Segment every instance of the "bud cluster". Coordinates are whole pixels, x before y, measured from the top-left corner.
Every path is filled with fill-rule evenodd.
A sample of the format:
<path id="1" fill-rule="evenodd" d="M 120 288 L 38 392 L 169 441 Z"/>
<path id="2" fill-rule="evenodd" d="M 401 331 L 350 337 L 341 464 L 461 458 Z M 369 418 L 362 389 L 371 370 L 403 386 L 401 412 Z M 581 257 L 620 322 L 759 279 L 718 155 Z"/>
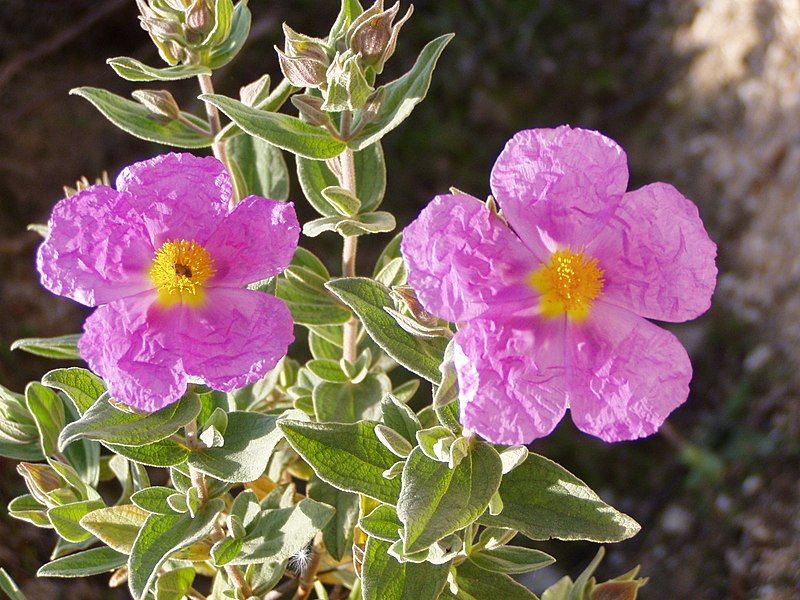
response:
<path id="1" fill-rule="evenodd" d="M 230 35 L 233 10 L 233 0 L 136 0 L 140 13 L 140 22 L 158 48 L 162 58 L 171 65 L 201 63 L 203 57 L 222 45 Z"/>
<path id="2" fill-rule="evenodd" d="M 318 90 L 320 94 L 308 93 L 301 102 L 295 103 L 308 120 L 318 124 L 326 118 L 320 112 L 339 112 L 365 109 L 377 95 L 374 86 L 375 77 L 382 72 L 386 62 L 394 53 L 400 29 L 414 11 L 412 5 L 399 21 L 395 22 L 400 9 L 399 1 L 388 9 L 384 9 L 384 0 L 377 0 L 374 4 L 355 19 L 337 38 L 326 40 L 301 34 L 284 24 L 285 42 L 284 49 L 276 48 L 283 73 L 294 86 Z"/>

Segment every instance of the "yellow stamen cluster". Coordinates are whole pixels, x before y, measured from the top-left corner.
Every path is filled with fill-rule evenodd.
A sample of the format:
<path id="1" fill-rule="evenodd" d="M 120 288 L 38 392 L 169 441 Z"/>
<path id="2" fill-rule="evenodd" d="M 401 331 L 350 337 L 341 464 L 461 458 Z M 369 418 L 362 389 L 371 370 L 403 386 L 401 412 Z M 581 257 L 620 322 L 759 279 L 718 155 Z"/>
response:
<path id="1" fill-rule="evenodd" d="M 566 314 L 575 321 L 580 322 L 587 318 L 592 302 L 600 295 L 604 285 L 603 272 L 595 258 L 587 258 L 583 252 L 574 252 L 568 248 L 553 252 L 549 264 L 544 264 L 530 275 L 529 282 L 541 294 L 540 305 L 540 314 L 547 317 L 557 317 Z"/>
<path id="2" fill-rule="evenodd" d="M 193 241 L 181 240 L 166 241 L 156 253 L 149 273 L 149 277 L 158 290 L 159 300 L 162 305 L 167 307 L 180 303 L 196 306 L 201 305 L 205 297 L 204 284 L 215 272 L 211 255 L 205 248 Z"/>

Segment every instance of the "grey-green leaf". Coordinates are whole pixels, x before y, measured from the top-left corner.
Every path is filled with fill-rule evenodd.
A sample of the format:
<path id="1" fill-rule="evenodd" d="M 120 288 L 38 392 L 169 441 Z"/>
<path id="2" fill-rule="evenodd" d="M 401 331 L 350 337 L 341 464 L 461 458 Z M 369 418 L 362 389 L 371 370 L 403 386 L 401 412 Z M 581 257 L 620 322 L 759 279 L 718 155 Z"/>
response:
<path id="1" fill-rule="evenodd" d="M 377 438 L 374 433 L 375 423 L 365 421 L 349 424 L 325 423 L 312 423 L 284 420 L 279 425 L 289 443 L 312 467 L 321 479 L 342 490 L 363 494 L 390 504 L 396 504 L 400 491 L 400 479 L 384 479 L 383 472 L 396 463 L 396 458 Z"/>
<path id="2" fill-rule="evenodd" d="M 457 597 L 461 600 L 484 600 L 488 598 L 501 598 L 505 600 L 538 600 L 534 594 L 505 574 L 484 570 L 469 559 L 459 565 L 457 569 L 456 580 L 459 592 Z"/>
<path id="3" fill-rule="evenodd" d="M 104 503 L 99 500 L 88 500 L 55 507 L 48 510 L 48 518 L 59 535 L 66 540 L 70 542 L 76 543 L 84 541 L 90 538 L 91 534 L 80 525 L 80 521 L 84 516 L 93 511 L 104 507 Z"/>
<path id="4" fill-rule="evenodd" d="M 400 327 L 384 309 L 394 307 L 388 288 L 368 278 L 355 277 L 336 279 L 327 283 L 326 287 L 354 311 L 361 320 L 372 339 L 388 354 L 402 365 L 432 382 L 438 383 L 441 377 L 439 369 L 447 344 L 446 338 L 433 338 L 425 339 L 413 336 Z"/>
<path id="5" fill-rule="evenodd" d="M 178 120 L 163 123 L 153 117 L 143 105 L 99 88 L 83 87 L 71 90 L 70 94 L 79 96 L 89 101 L 109 120 L 119 128 L 136 137 L 149 141 L 182 148 L 205 148 L 212 144 L 213 138 Z M 183 112 L 182 117 L 201 129 L 206 126 L 203 121 L 191 114 Z"/>
<path id="6" fill-rule="evenodd" d="M 256 195 L 277 200 L 287 200 L 289 193 L 289 182 L 288 167 L 281 151 L 273 145 L 259 138 L 243 134 L 226 141 L 229 164 L 233 173 L 239 198 L 244 198 L 250 195 Z"/>
<path id="7" fill-rule="evenodd" d="M 403 488 L 397 506 L 398 515 L 404 526 L 405 552 L 411 553 L 423 550 L 438 540 L 465 527 L 476 520 L 485 510 L 500 484 L 502 466 L 497 452 L 489 445 L 475 441 L 466 456 L 453 470 L 447 464 L 428 458 L 420 448 L 416 448 L 409 457 L 402 475 Z"/>
<path id="8" fill-rule="evenodd" d="M 224 444 L 220 447 L 195 449 L 188 458 L 189 465 L 200 471 L 217 479 L 228 482 L 247 482 L 256 480 L 263 474 L 275 446 L 282 437 L 276 426 L 277 417 L 255 413 L 239 411 L 228 413 L 228 425 L 224 437 Z"/>
<path id="9" fill-rule="evenodd" d="M 134 543 L 129 560 L 129 588 L 134 600 L 142 600 L 154 582 L 159 569 L 171 554 L 200 540 L 211 531 L 218 513 L 224 508 L 224 501 L 218 498 L 213 498 L 196 512 L 194 516 L 188 513 L 180 515 L 161 515 L 153 514 L 148 517 Z"/>
<path id="10" fill-rule="evenodd" d="M 359 527 L 370 536 L 392 543 L 398 540 L 403 526 L 398 517 L 395 508 L 387 505 L 379 505 L 367 515 L 361 518 L 359 523 Z"/>
<path id="11" fill-rule="evenodd" d="M 106 390 L 105 385 L 101 379 L 86 369 L 75 367 L 51 370 L 42 377 L 42 384 L 63 391 L 72 402 L 79 414 L 83 415 L 97 400 Z"/>
<path id="12" fill-rule="evenodd" d="M 36 574 L 40 577 L 80 578 L 93 576 L 112 571 L 125 565 L 127 561 L 126 555 L 108 547 L 101 547 L 87 550 L 56 559 L 42 566 Z"/>
<path id="13" fill-rule="evenodd" d="M 26 387 L 25 395 L 27 407 L 34 419 L 39 435 L 44 456 L 49 456 L 57 452 L 59 435 L 65 425 L 66 420 L 63 402 L 56 393 L 39 383 L 33 382 Z"/>
<path id="14" fill-rule="evenodd" d="M 162 440 L 173 434 L 179 429 L 196 418 L 200 411 L 201 404 L 197 394 L 189 393 L 178 401 L 156 412 L 148 414 L 127 412 L 113 406 L 108 400 L 108 394 L 104 395 L 85 413 L 81 419 L 68 425 L 61 433 L 59 443 L 62 448 L 71 442 L 80 439 L 92 439 L 115 445 L 130 446 L 142 446 Z"/>
<path id="15" fill-rule="evenodd" d="M 363 600 L 435 600 L 445 586 L 450 564 L 436 565 L 427 562 L 415 563 L 411 562 L 399 563 L 389 552 L 390 542 L 371 537 L 367 541 L 362 570 Z M 503 596 L 491 596 L 499 598 Z"/>
<path id="16" fill-rule="evenodd" d="M 358 519 L 359 507 L 359 499 L 358 495 L 338 489 L 317 478 L 313 478 L 308 487 L 308 496 L 312 499 L 331 506 L 336 510 L 332 519 L 323 529 L 323 540 L 328 551 L 336 561 L 341 560 L 346 553 L 350 551 L 353 541 L 354 527 Z"/>
<path id="17" fill-rule="evenodd" d="M 128 57 L 113 57 L 106 61 L 119 76 L 129 81 L 141 82 L 146 81 L 171 81 L 191 78 L 200 75 L 211 75 L 211 69 L 202 65 L 179 65 L 162 68 L 151 67 L 135 59 Z"/>
<path id="18" fill-rule="evenodd" d="M 471 560 L 478 566 L 489 571 L 508 574 L 520 574 L 540 569 L 555 562 L 553 557 L 543 552 L 534 549 L 516 546 L 501 546 L 497 548 L 485 549 L 470 556 Z"/>
<path id="19" fill-rule="evenodd" d="M 318 422 L 354 423 L 362 419 L 377 420 L 380 413 L 380 402 L 384 394 L 390 390 L 391 383 L 385 375 L 368 374 L 360 383 L 343 382 L 339 383 L 325 381 L 315 385 L 312 396 L 314 409 Z"/>
<path id="20" fill-rule="evenodd" d="M 81 358 L 77 348 L 77 344 L 81 334 L 72 334 L 50 338 L 27 338 L 16 340 L 11 346 L 10 350 L 22 350 L 31 354 L 48 358 L 68 360 L 77 360 Z"/>
<path id="21" fill-rule="evenodd" d="M 200 96 L 203 100 L 212 104 L 221 110 L 244 131 L 292 153 L 312 159 L 328 159 L 338 155 L 347 147 L 344 142 L 335 138 L 324 128 L 312 126 L 296 117 L 280 113 L 268 112 L 252 108 L 236 100 L 220 95 L 213 94 Z"/>
<path id="22" fill-rule="evenodd" d="M 524 462 L 505 475 L 499 490 L 504 506 L 502 512 L 496 516 L 486 514 L 481 517 L 482 524 L 515 529 L 534 540 L 546 540 L 552 538 L 567 540 L 586 540 L 600 543 L 615 542 L 630 538 L 638 532 L 641 527 L 632 518 L 618 511 L 604 502 L 582 481 L 559 465 L 542 456 L 531 453 Z"/>
<path id="23" fill-rule="evenodd" d="M 411 70 L 398 79 L 382 87 L 382 97 L 378 116 L 364 126 L 358 134 L 349 144 L 352 148 L 358 150 L 376 142 L 406 119 L 417 104 L 423 100 L 430 86 L 433 71 L 439 58 L 445 47 L 453 39 L 453 34 L 447 34 L 434 39 L 425 46 Z"/>
<path id="24" fill-rule="evenodd" d="M 6 570 L 0 567 L 0 591 L 4 592 L 10 600 L 28 600 L 17 585 L 6 571 Z"/>

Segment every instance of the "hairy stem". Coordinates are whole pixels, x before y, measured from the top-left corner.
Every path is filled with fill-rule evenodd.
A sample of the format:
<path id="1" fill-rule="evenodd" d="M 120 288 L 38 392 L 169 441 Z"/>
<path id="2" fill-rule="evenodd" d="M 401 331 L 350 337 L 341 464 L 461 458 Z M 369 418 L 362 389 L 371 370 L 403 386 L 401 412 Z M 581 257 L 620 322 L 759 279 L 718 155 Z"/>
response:
<path id="1" fill-rule="evenodd" d="M 300 576 L 298 589 L 295 595 L 295 600 L 307 600 L 314 588 L 316 577 L 321 561 L 322 555 L 324 551 L 323 544 L 322 532 L 318 532 L 314 539 L 312 555 L 309 564 Z"/>
<path id="2" fill-rule="evenodd" d="M 353 150 L 347 148 L 340 156 L 340 168 L 341 174 L 339 179 L 341 187 L 356 195 L 356 181 Z M 343 358 L 353 364 L 357 358 L 358 320 L 354 316 L 344 325 L 343 334 Z M 358 240 L 357 236 L 346 236 L 344 240 L 342 258 L 342 273 L 344 277 L 354 277 L 356 273 L 356 261 Z"/>
<path id="3" fill-rule="evenodd" d="M 198 498 L 201 504 L 205 504 L 208 499 L 208 492 L 204 474 L 196 470 L 190 466 L 189 471 L 192 486 L 197 490 Z M 195 421 L 191 421 L 185 425 L 186 442 L 191 449 L 196 448 L 202 445 L 197 435 L 197 425 Z"/>
<path id="4" fill-rule="evenodd" d="M 209 124 L 210 132 L 214 139 L 212 149 L 215 157 L 219 160 L 228 168 L 227 152 L 225 146 L 226 142 L 218 140 L 217 137 L 221 130 L 220 114 L 216 106 L 208 102 L 204 102 Z M 210 75 L 198 75 L 198 79 L 202 94 L 213 94 L 215 93 L 212 81 Z M 231 209 L 238 201 L 236 186 L 234 185 L 232 191 L 232 196 L 230 202 Z"/>
<path id="5" fill-rule="evenodd" d="M 231 581 L 237 589 L 241 591 L 245 598 L 253 596 L 253 591 L 246 579 L 243 572 L 238 566 L 232 565 L 225 565 L 225 571 Z"/>

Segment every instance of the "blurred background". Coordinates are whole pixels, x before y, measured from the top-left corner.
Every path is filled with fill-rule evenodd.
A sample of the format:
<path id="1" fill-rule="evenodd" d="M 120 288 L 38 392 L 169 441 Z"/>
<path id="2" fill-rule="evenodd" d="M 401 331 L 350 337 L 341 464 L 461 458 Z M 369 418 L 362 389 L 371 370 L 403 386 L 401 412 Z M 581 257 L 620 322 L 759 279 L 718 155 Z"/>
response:
<path id="1" fill-rule="evenodd" d="M 635 517 L 644 528 L 634 539 L 611 547 L 598 575 L 611 578 L 639 564 L 650 579 L 642 598 L 796 599 L 800 597 L 800 158 L 800 0 L 420 0 L 385 74 L 386 81 L 407 70 L 424 43 L 443 32 L 458 33 L 440 62 L 429 97 L 404 125 L 384 139 L 390 181 L 384 206 L 405 226 L 433 195 L 454 187 L 485 197 L 491 165 L 507 139 L 518 129 L 568 124 L 598 129 L 621 143 L 630 157 L 632 188 L 657 180 L 670 181 L 696 202 L 719 249 L 720 278 L 712 310 L 696 322 L 672 328 L 690 350 L 695 368 L 691 398 L 672 416 L 665 432 L 646 440 L 609 446 L 580 433 L 566 419 L 554 435 L 531 446 L 583 477 L 607 501 Z M 45 221 L 63 186 L 85 175 L 91 179 L 165 150 L 118 131 L 82 99 L 68 96 L 69 88 L 89 84 L 127 95 L 138 86 L 118 79 L 104 61 L 123 54 L 158 66 L 157 52 L 138 25 L 134 0 L 1 0 L 0 15 L 0 383 L 17 391 L 55 365 L 7 350 L 15 338 L 77 333 L 86 312 L 72 302 L 51 296 L 39 287 L 32 260 L 39 237 L 24 229 L 28 223 Z M 280 22 L 310 35 L 324 35 L 338 8 L 336 0 L 250 0 L 254 21 L 252 37 L 239 59 L 214 75 L 218 92 L 237 96 L 239 87 L 266 73 L 280 77 L 272 44 L 281 44 Z M 49 532 L 13 521 L 0 509 L 0 560 L 34 600 L 126 598 L 107 589 L 104 577 L 68 582 L 31 579 L 53 545 Z M 553 543 L 540 546 L 557 557 L 559 571 L 538 574 L 530 583 L 539 589 L 565 572 L 577 576 L 597 550 L 592 544 Z M 10 461 L 0 461 L 0 506 L 24 490 Z M 337 270 L 339 241 L 331 234 L 302 242 Z M 201 112 L 191 80 L 167 85 L 184 108 Z M 373 236 L 361 247 L 360 268 L 365 273 L 389 236 Z M 292 194 L 304 220 L 313 216 L 294 185 Z"/>

